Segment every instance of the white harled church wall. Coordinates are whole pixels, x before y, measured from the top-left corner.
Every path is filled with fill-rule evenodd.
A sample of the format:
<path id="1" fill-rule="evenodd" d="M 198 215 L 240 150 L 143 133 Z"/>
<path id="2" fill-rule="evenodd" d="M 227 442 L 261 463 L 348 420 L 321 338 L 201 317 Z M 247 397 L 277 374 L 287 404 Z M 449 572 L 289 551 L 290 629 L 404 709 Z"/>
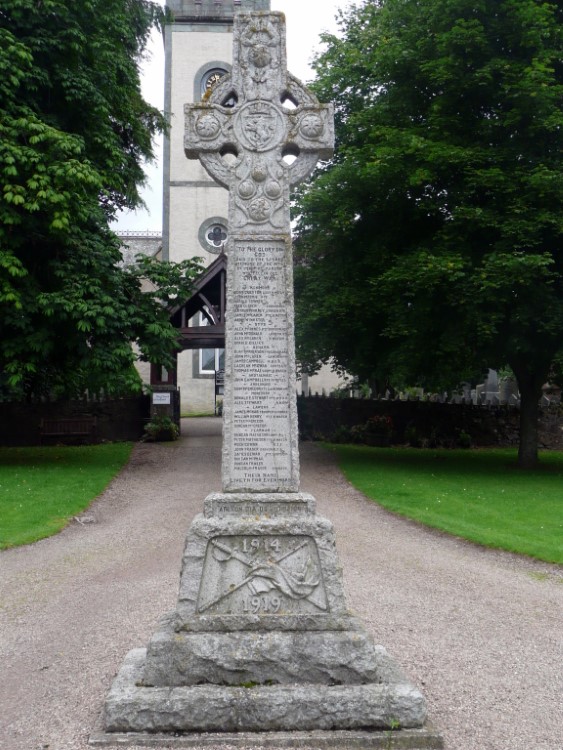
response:
<path id="1" fill-rule="evenodd" d="M 232 57 L 232 33 L 224 32 L 207 32 L 184 30 L 181 24 L 177 24 L 172 30 L 170 39 L 172 64 L 170 74 L 170 107 L 172 114 L 170 138 L 171 150 L 171 180 L 202 179 L 210 179 L 198 161 L 185 159 L 183 148 L 184 126 L 184 104 L 194 102 L 194 87 L 196 73 L 208 62 L 224 62 L 230 64 Z"/>
<path id="2" fill-rule="evenodd" d="M 195 350 L 187 350 L 178 355 L 178 384 L 181 394 L 181 410 L 183 415 L 207 413 L 213 413 L 215 404 L 214 393 L 215 385 L 213 377 L 196 378 L 192 376 L 194 363 L 199 364 L 199 352 Z"/>
<path id="3" fill-rule="evenodd" d="M 170 212 L 172 219 L 173 229 L 170 233 L 169 244 L 169 259 L 174 262 L 178 262 L 187 258 L 196 256 L 200 257 L 205 265 L 209 265 L 216 258 L 215 254 L 205 251 L 198 240 L 198 233 L 200 226 L 205 219 L 216 216 L 227 217 L 227 208 L 228 194 L 226 190 L 219 188 L 201 188 L 171 187 L 170 196 Z"/>
<path id="4" fill-rule="evenodd" d="M 213 32 L 191 31 L 179 24 L 170 29 L 170 105 L 171 115 L 169 181 L 169 233 L 168 238 L 169 260 L 177 262 L 189 257 L 201 256 L 208 265 L 215 256 L 202 250 L 198 240 L 198 230 L 203 221 L 214 216 L 227 216 L 228 194 L 226 190 L 217 186 L 197 160 L 190 160 L 185 157 L 183 146 L 184 132 L 184 104 L 194 102 L 194 92 L 199 91 L 196 76 L 204 64 L 220 62 L 230 63 L 232 55 L 232 34 L 227 32 Z"/>
<path id="5" fill-rule="evenodd" d="M 318 373 L 309 377 L 298 379 L 297 384 L 297 392 L 300 396 L 305 392 L 305 395 L 330 395 L 331 392 L 345 384 L 346 380 L 335 373 L 329 364 L 326 364 L 321 367 Z"/>
<path id="6" fill-rule="evenodd" d="M 221 63 L 229 65 L 232 58 L 232 33 L 221 27 L 220 31 L 201 31 L 179 23 L 167 29 L 170 36 L 168 42 L 171 125 L 169 146 L 168 185 L 164 188 L 169 190 L 168 231 L 168 259 L 177 262 L 190 257 L 200 257 L 205 265 L 209 265 L 217 256 L 202 247 L 197 236 L 203 222 L 213 217 L 222 217 L 226 220 L 228 213 L 228 191 L 216 185 L 198 161 L 186 159 L 183 148 L 184 130 L 184 105 L 199 100 L 199 82 L 196 78 L 204 65 Z M 193 376 L 198 372 L 199 352 L 188 350 L 180 354 L 178 360 L 178 383 L 181 393 L 181 413 L 213 412 L 215 403 L 213 378 Z"/>
<path id="7" fill-rule="evenodd" d="M 150 363 L 143 361 L 138 360 L 136 363 L 136 368 L 141 378 L 144 383 L 150 383 Z"/>

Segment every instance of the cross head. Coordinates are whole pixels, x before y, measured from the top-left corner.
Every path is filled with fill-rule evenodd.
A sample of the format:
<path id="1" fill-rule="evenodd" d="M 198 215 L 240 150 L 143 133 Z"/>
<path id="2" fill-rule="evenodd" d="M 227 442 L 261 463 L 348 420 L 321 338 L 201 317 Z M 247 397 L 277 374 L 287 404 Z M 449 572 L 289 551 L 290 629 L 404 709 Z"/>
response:
<path id="1" fill-rule="evenodd" d="M 185 107 L 185 152 L 188 158 L 199 159 L 211 177 L 229 190 L 229 231 L 254 234 L 289 233 L 289 188 L 309 176 L 319 160 L 330 158 L 333 149 L 334 133 L 332 105 L 321 105 L 313 94 L 287 71 L 284 15 L 280 13 L 255 12 L 238 14 L 235 18 L 233 66 L 231 74 L 225 76 L 213 87 L 205 100 Z"/>

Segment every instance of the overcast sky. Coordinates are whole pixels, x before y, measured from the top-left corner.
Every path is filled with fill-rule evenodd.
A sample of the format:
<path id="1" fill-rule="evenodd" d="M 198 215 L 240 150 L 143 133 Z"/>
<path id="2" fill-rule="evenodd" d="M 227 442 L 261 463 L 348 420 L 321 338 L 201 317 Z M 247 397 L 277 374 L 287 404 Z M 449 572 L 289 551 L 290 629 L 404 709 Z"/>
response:
<path id="1" fill-rule="evenodd" d="M 323 31 L 336 32 L 337 28 L 335 18 L 339 9 L 344 9 L 354 4 L 352 0 L 271 0 L 272 10 L 285 12 L 287 27 L 287 50 L 289 71 L 305 82 L 314 78 L 309 64 L 314 54 L 320 47 L 319 36 Z M 162 147 L 160 142 L 157 147 L 158 163 L 146 166 L 148 183 L 142 194 L 148 210 L 122 214 L 114 228 L 118 230 L 162 231 Z M 163 109 L 164 85 L 164 59 L 162 37 L 154 34 L 150 49 L 150 58 L 143 66 L 143 91 L 145 98 L 160 109 Z"/>

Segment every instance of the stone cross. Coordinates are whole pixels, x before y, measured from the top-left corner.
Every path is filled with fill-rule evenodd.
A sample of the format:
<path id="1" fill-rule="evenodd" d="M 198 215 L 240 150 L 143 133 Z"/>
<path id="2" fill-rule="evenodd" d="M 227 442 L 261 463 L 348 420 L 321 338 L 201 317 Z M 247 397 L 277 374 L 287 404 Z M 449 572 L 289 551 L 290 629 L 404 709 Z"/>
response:
<path id="1" fill-rule="evenodd" d="M 105 744 L 120 742 L 139 744 L 155 741 L 168 746 L 171 733 L 187 733 L 187 742 L 198 742 L 196 733 L 209 732 L 212 744 L 234 743 L 272 746 L 289 730 L 297 745 L 341 747 L 350 735 L 363 747 L 388 747 L 393 728 L 393 747 L 443 748 L 441 737 L 424 729 L 426 710 L 423 696 L 407 680 L 382 647 L 375 647 L 370 637 L 347 609 L 332 523 L 315 512 L 315 497 L 299 491 L 294 373 L 292 265 L 289 218 L 289 186 L 306 176 L 321 157 L 329 157 L 332 143 L 331 109 L 320 105 L 286 70 L 283 15 L 256 13 L 236 18 L 234 71 L 214 88 L 207 102 L 187 108 L 186 152 L 200 159 L 211 174 L 230 190 L 229 208 L 226 389 L 224 407 L 223 491 L 206 496 L 203 513 L 194 517 L 186 538 L 176 611 L 163 618 L 147 648 L 130 651 L 104 705 Z M 292 165 L 283 160 L 290 155 L 296 158 Z"/>
<path id="2" fill-rule="evenodd" d="M 239 13 L 235 19 L 233 66 L 231 74 L 222 78 L 203 102 L 186 106 L 185 155 L 199 160 L 210 175 L 229 190 L 229 235 L 226 246 L 228 260 L 223 459 L 222 472 L 224 492 L 298 492 L 299 484 L 293 319 L 293 300 L 289 189 L 308 176 L 319 160 L 331 158 L 334 140 L 333 105 L 322 105 L 297 79 L 287 72 L 284 16 L 280 13 Z"/>

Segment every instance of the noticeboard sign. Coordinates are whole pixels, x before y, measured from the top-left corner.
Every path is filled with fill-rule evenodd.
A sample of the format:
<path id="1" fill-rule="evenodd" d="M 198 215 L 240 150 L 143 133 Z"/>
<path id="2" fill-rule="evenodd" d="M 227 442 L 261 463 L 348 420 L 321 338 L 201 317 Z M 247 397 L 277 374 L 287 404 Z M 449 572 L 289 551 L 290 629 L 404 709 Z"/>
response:
<path id="1" fill-rule="evenodd" d="M 160 393 L 152 393 L 152 405 L 171 405 L 171 393 L 162 392 Z"/>

